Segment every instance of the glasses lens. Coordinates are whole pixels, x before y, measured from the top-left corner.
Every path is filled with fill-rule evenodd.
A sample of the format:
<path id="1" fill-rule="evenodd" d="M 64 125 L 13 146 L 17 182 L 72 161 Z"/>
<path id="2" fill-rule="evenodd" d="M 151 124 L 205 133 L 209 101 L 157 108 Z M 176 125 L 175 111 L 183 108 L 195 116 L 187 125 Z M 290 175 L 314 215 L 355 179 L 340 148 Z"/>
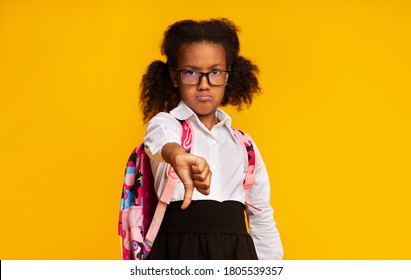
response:
<path id="1" fill-rule="evenodd" d="M 180 78 L 182 83 L 185 84 L 190 85 L 194 85 L 198 84 L 199 80 L 200 73 L 196 72 L 197 71 L 184 70 L 180 72 Z"/>
<path id="2" fill-rule="evenodd" d="M 228 72 L 222 71 L 213 71 L 208 74 L 209 80 L 212 85 L 223 85 L 227 82 L 228 78 Z"/>

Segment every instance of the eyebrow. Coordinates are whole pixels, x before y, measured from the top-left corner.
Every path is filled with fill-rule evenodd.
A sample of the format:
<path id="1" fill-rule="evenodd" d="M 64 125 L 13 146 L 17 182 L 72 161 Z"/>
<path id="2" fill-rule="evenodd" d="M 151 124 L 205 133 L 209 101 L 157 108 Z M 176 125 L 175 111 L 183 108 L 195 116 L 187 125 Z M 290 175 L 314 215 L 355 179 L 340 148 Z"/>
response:
<path id="1" fill-rule="evenodd" d="M 180 68 L 188 67 L 194 69 L 199 69 L 198 67 L 191 65 L 184 65 Z M 218 66 L 223 66 L 223 67 L 226 65 L 219 63 L 217 64 L 212 65 L 208 68 L 214 68 Z"/>

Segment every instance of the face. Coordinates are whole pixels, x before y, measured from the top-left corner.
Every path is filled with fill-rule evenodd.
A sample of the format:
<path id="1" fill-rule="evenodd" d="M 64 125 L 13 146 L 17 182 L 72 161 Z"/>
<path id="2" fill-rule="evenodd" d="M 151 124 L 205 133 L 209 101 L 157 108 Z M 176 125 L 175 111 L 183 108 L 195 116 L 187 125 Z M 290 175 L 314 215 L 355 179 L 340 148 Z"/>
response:
<path id="1" fill-rule="evenodd" d="M 201 121 L 213 121 L 215 118 L 215 113 L 222 101 L 225 89 L 225 85 L 215 86 L 210 84 L 205 74 L 203 75 L 198 85 L 187 85 L 182 83 L 177 72 L 173 69 L 170 69 L 170 73 L 174 86 L 178 88 L 180 97 L 197 115 Z M 222 45 L 205 42 L 200 42 L 182 46 L 178 55 L 176 68 L 179 70 L 190 70 L 202 72 L 210 72 L 218 70 L 224 71 L 227 70 L 225 51 Z"/>

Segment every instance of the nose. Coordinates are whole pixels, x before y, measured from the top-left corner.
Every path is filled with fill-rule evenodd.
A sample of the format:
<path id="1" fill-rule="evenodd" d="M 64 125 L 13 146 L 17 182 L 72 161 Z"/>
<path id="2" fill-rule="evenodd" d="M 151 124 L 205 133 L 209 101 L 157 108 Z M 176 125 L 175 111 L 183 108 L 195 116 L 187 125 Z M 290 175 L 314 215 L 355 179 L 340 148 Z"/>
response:
<path id="1" fill-rule="evenodd" d="M 210 87 L 210 83 L 209 83 L 207 75 L 202 74 L 200 78 L 199 84 L 197 86 L 198 90 L 204 91 L 202 90 L 208 90 Z"/>

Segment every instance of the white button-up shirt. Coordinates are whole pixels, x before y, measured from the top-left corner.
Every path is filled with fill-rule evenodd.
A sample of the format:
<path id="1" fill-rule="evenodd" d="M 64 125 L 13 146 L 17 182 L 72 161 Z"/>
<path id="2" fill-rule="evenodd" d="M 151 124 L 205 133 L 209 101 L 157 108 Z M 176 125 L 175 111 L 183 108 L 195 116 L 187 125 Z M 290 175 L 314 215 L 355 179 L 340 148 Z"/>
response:
<path id="1" fill-rule="evenodd" d="M 167 165 L 161 157 L 161 148 L 168 143 L 177 143 L 181 145 L 181 124 L 177 119 L 186 120 L 191 124 L 193 131 L 193 142 L 191 153 L 205 158 L 211 169 L 212 175 L 209 195 L 204 195 L 194 189 L 192 200 L 214 200 L 218 201 L 233 200 L 245 203 L 245 195 L 243 184 L 245 174 L 244 170 L 245 166 L 242 143 L 237 140 L 231 128 L 231 118 L 219 108 L 215 114 L 219 122 L 211 130 L 207 129 L 197 116 L 182 100 L 179 105 L 169 113 L 159 113 L 149 121 L 146 130 L 146 135 L 144 139 L 146 150 L 151 159 L 151 165 L 155 182 L 155 187 L 158 197 L 162 191 L 166 177 L 165 173 Z M 273 215 L 273 210 L 270 204 L 270 185 L 265 165 L 255 143 L 253 141 L 257 165 L 255 182 L 250 191 L 250 203 L 262 211 L 257 211 L 251 207 L 247 207 L 247 214 L 250 231 L 259 259 L 283 259 L 283 248 Z M 181 181 L 177 186 L 171 201 L 183 201 L 185 189 Z"/>

